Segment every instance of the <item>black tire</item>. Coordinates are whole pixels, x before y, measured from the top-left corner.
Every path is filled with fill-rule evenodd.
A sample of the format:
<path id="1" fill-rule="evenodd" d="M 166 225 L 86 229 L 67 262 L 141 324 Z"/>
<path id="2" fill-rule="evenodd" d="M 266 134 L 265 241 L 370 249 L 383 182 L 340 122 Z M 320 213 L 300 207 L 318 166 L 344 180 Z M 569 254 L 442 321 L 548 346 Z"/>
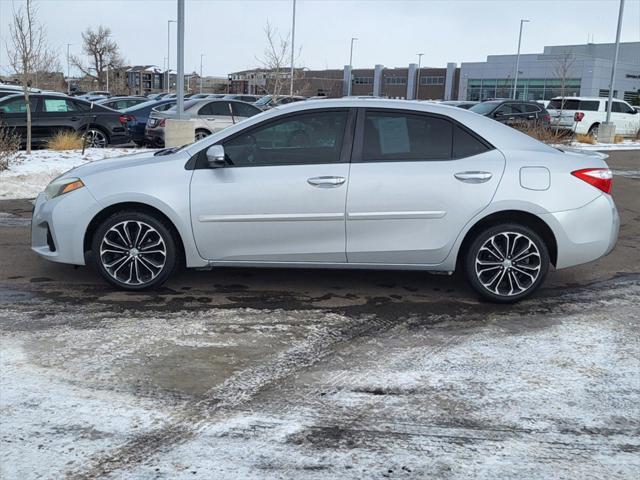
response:
<path id="1" fill-rule="evenodd" d="M 597 140 L 599 128 L 599 124 L 595 124 L 591 126 L 588 131 L 588 135 Z"/>
<path id="2" fill-rule="evenodd" d="M 467 279 L 473 289 L 484 299 L 498 303 L 514 303 L 531 295 L 542 283 L 548 271 L 550 262 L 547 246 L 539 235 L 529 227 L 514 223 L 505 223 L 489 227 L 479 233 L 469 245 L 464 257 L 464 268 Z"/>
<path id="3" fill-rule="evenodd" d="M 197 129 L 195 132 L 195 138 L 194 136 L 195 141 L 197 141 L 207 137 L 212 134 L 211 133 L 211 132 L 207 130 L 203 129 Z"/>
<path id="4" fill-rule="evenodd" d="M 102 222 L 93 235 L 91 256 L 94 267 L 108 283 L 121 289 L 132 291 L 137 291 L 156 288 L 163 284 L 175 270 L 178 264 L 177 242 L 170 227 L 152 215 L 140 212 L 122 211 L 112 215 Z M 111 263 L 119 261 L 127 256 L 127 258 L 111 267 Z"/>
<path id="5" fill-rule="evenodd" d="M 110 138 L 108 133 L 101 127 L 95 125 L 91 125 L 81 130 L 81 134 L 83 137 L 83 141 L 86 142 L 86 148 L 105 148 L 110 145 Z M 96 138 L 96 142 L 100 141 L 100 144 L 92 145 L 94 139 L 94 135 Z M 87 136 L 90 138 L 85 138 Z"/>

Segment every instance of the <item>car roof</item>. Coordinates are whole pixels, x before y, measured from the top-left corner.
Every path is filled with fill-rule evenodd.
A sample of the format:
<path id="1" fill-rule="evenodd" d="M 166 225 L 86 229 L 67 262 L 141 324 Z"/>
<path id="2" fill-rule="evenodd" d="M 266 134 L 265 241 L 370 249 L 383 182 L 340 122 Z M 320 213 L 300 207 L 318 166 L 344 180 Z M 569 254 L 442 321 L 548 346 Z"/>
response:
<path id="1" fill-rule="evenodd" d="M 567 96 L 563 97 L 561 96 L 557 96 L 552 98 L 552 100 L 560 100 L 564 98 L 565 101 L 568 100 L 601 101 L 606 101 L 609 99 L 606 97 L 599 97 L 577 96 Z M 625 100 L 613 97 L 614 102 L 615 101 L 626 102 Z"/>
<path id="2" fill-rule="evenodd" d="M 418 113 L 426 113 L 445 116 L 455 120 L 464 125 L 501 150 L 536 150 L 550 152 L 556 152 L 557 150 L 535 139 L 508 126 L 489 118 L 471 111 L 448 105 L 410 100 L 386 99 L 364 99 L 350 98 L 327 99 L 321 102 L 294 102 L 284 105 L 280 105 L 249 118 L 208 137 L 214 142 L 254 124 L 288 113 L 303 113 L 308 111 L 347 108 L 358 108 L 411 111 Z M 195 153 L 202 147 L 199 141 L 188 147 L 190 152 Z"/>

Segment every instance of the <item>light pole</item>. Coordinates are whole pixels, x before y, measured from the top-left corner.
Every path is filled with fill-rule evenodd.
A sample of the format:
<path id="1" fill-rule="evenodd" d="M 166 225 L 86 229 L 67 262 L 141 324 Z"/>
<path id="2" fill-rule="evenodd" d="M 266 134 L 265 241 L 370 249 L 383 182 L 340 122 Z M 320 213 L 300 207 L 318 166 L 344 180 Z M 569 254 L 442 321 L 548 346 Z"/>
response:
<path id="1" fill-rule="evenodd" d="M 106 81 L 106 87 L 107 93 L 109 90 L 109 65 L 107 64 L 105 65 Z"/>
<path id="2" fill-rule="evenodd" d="M 418 62 L 417 76 L 416 89 L 415 99 L 418 100 L 419 98 L 420 79 L 421 63 L 421 59 L 424 54 L 419 52 L 418 57 L 419 61 Z"/>
<path id="3" fill-rule="evenodd" d="M 73 44 L 68 43 L 67 46 L 67 94 L 70 95 L 70 46 Z"/>
<path id="4" fill-rule="evenodd" d="M 176 107 L 177 111 L 178 119 L 183 118 L 184 112 L 184 42 L 185 10 L 185 4 L 184 0 L 178 0 L 177 5 L 177 87 L 177 103 Z"/>
<path id="5" fill-rule="evenodd" d="M 295 41 L 295 30 L 296 8 L 296 0 L 293 0 L 292 25 L 292 30 L 291 53 L 290 76 L 290 96 L 293 96 L 294 80 L 294 63 Z"/>
<path id="6" fill-rule="evenodd" d="M 516 93 L 518 76 L 519 66 L 520 54 L 521 42 L 522 36 L 523 24 L 530 22 L 530 20 L 522 19 L 520 21 L 519 37 L 515 72 L 514 78 L 514 82 L 512 98 L 515 99 L 516 97 Z"/>
<path id="7" fill-rule="evenodd" d="M 170 24 L 172 23 L 176 23 L 176 21 L 174 20 L 168 20 L 167 23 L 167 69 L 166 73 L 167 81 L 167 93 L 170 93 Z"/>
<path id="8" fill-rule="evenodd" d="M 612 67 L 611 76 L 609 86 L 609 93 L 608 97 L 607 108 L 606 123 L 609 124 L 611 115 L 613 94 L 614 92 L 614 82 L 616 70 L 619 51 L 619 47 L 623 14 L 624 8 L 624 0 L 620 0 L 619 14 L 618 18 L 614 59 Z"/>
<path id="9" fill-rule="evenodd" d="M 203 90 L 203 60 L 204 54 L 201 54 L 200 57 L 200 86 L 199 93 L 202 94 Z"/>
<path id="10" fill-rule="evenodd" d="M 351 40 L 350 52 L 349 67 L 349 74 L 347 96 L 351 96 L 352 88 L 352 83 L 353 79 L 352 70 L 353 49 L 354 41 L 358 40 L 358 38 L 356 37 L 352 37 Z"/>

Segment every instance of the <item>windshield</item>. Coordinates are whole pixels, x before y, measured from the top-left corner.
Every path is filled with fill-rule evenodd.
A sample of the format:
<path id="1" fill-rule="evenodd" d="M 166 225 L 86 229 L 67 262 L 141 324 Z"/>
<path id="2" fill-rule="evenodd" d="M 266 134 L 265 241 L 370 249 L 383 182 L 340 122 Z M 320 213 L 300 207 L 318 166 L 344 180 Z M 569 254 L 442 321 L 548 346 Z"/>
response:
<path id="1" fill-rule="evenodd" d="M 482 102 L 471 107 L 469 110 L 482 115 L 485 115 L 489 113 L 495 109 L 499 103 L 500 102 Z"/>
<path id="2" fill-rule="evenodd" d="M 272 98 L 271 96 L 266 96 L 262 97 L 254 103 L 254 105 L 261 106 L 267 105 L 267 104 L 271 102 Z"/>

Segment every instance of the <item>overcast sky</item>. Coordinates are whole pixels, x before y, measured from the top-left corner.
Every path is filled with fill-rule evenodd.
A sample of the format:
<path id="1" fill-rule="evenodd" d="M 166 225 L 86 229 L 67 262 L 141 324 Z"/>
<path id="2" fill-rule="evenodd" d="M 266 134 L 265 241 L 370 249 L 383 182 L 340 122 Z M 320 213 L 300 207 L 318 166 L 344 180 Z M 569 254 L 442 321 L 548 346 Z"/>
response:
<path id="1" fill-rule="evenodd" d="M 377 0 L 297 0 L 296 49 L 300 48 L 299 64 L 309 68 L 341 68 L 348 63 L 350 37 L 358 37 L 354 50 L 354 68 L 364 68 L 379 63 L 388 67 L 403 66 L 417 61 L 417 53 L 424 52 L 423 65 L 442 67 L 448 62 L 481 61 L 489 54 L 516 53 L 520 18 L 532 20 L 524 28 L 522 53 L 540 53 L 545 45 L 577 44 L 586 43 L 588 36 L 598 43 L 615 41 L 618 0 Z M 204 75 L 224 75 L 233 71 L 256 67 L 265 45 L 264 27 L 268 19 L 284 36 L 290 32 L 292 0 L 186 0 L 186 71 L 198 70 L 201 52 L 204 56 Z M 81 46 L 81 31 L 101 24 L 110 27 L 125 59 L 131 64 L 155 64 L 162 68 L 167 48 L 167 20 L 176 18 L 176 0 L 36 0 L 40 20 L 44 23 L 50 43 L 59 51 L 62 64 L 66 65 L 66 43 L 72 43 L 72 53 L 79 53 Z M 626 0 L 622 41 L 640 41 L 640 0 Z M 0 0 L 0 37 L 7 39 L 11 10 L 24 4 L 24 0 Z M 175 49 L 176 27 L 171 25 L 172 40 L 171 65 L 175 68 Z M 3 40 L 0 67 L 6 74 L 6 53 Z"/>

